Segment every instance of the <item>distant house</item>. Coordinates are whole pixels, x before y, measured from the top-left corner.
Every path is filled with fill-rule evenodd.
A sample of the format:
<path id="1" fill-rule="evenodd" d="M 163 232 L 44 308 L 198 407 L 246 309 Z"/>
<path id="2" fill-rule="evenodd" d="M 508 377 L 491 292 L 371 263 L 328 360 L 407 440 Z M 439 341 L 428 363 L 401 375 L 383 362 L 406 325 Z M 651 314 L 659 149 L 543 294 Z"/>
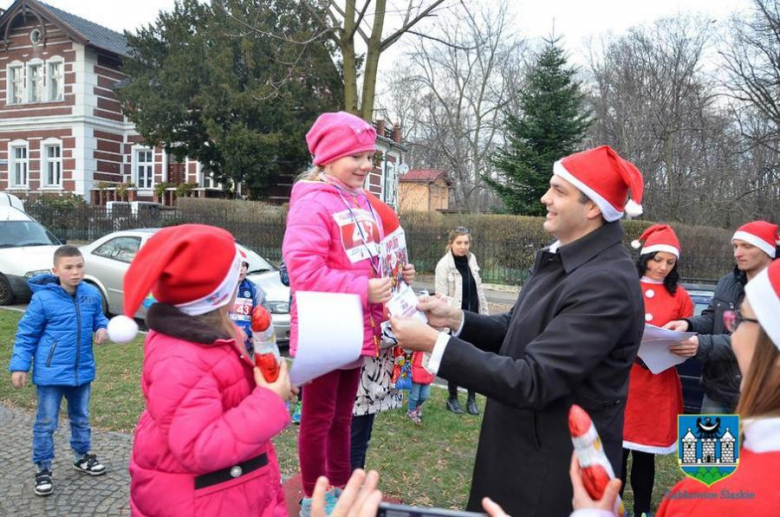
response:
<path id="1" fill-rule="evenodd" d="M 400 212 L 422 212 L 445 211 L 449 210 L 449 200 L 452 183 L 446 171 L 434 169 L 412 169 L 406 174 L 399 176 L 399 202 L 398 207 Z"/>

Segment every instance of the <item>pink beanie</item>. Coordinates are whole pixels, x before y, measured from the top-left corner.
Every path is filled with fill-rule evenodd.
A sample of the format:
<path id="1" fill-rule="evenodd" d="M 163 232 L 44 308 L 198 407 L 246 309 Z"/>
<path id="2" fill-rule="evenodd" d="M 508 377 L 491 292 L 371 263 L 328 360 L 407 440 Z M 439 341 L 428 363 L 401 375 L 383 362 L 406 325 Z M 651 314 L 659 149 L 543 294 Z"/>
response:
<path id="1" fill-rule="evenodd" d="M 375 151 L 376 131 L 370 124 L 358 117 L 346 112 L 328 112 L 320 115 L 306 135 L 306 139 L 310 153 L 314 156 L 314 165 L 325 165 L 345 156 L 364 152 Z"/>

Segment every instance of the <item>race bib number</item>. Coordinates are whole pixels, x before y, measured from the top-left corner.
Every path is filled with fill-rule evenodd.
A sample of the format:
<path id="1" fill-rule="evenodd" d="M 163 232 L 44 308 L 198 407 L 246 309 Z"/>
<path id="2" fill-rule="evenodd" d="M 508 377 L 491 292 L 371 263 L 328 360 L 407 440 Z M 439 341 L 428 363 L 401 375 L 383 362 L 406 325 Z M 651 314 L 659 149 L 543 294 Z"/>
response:
<path id="1" fill-rule="evenodd" d="M 333 219 L 339 227 L 343 249 L 352 264 L 379 256 L 379 244 L 380 238 L 379 229 L 371 214 L 365 210 L 356 208 L 351 211 L 346 210 L 333 214 Z"/>
<path id="2" fill-rule="evenodd" d="M 251 321 L 252 305 L 252 300 L 244 298 L 236 298 L 236 300 L 233 309 L 233 317 L 234 321 Z"/>

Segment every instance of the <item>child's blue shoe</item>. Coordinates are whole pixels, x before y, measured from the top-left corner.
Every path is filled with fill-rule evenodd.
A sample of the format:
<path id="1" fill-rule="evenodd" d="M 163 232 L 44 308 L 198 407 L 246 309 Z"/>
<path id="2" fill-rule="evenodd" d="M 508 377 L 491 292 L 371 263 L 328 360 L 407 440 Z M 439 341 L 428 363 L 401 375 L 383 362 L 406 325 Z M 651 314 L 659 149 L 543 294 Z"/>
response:
<path id="1" fill-rule="evenodd" d="M 301 414 L 301 409 L 302 405 L 300 401 L 297 401 L 295 405 L 294 410 L 292 414 L 291 419 L 294 424 L 298 425 L 300 424 Z"/>
<path id="2" fill-rule="evenodd" d="M 342 489 L 335 487 L 325 493 L 325 510 L 327 515 L 331 515 L 333 512 L 340 496 L 342 493 Z"/>

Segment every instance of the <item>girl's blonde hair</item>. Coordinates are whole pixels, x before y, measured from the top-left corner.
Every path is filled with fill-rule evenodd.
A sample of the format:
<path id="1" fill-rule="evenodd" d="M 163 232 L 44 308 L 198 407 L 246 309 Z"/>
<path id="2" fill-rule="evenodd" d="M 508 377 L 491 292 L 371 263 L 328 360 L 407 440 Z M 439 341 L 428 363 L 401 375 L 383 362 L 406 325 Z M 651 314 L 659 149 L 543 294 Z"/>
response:
<path id="1" fill-rule="evenodd" d="M 465 235 L 469 235 L 469 243 L 471 243 L 472 238 L 469 229 L 462 226 L 458 226 L 449 232 L 448 239 L 448 243 L 445 249 L 445 253 L 450 252 L 453 242 L 459 237 Z"/>
<path id="2" fill-rule="evenodd" d="M 743 418 L 766 416 L 772 415 L 776 416 L 780 415 L 780 351 L 761 327 L 760 329 L 753 357 L 746 376 L 736 411 Z"/>
<path id="3" fill-rule="evenodd" d="M 317 165 L 313 165 L 308 169 L 306 170 L 297 177 L 295 181 L 317 181 L 322 173 L 326 172 L 323 166 Z"/>

